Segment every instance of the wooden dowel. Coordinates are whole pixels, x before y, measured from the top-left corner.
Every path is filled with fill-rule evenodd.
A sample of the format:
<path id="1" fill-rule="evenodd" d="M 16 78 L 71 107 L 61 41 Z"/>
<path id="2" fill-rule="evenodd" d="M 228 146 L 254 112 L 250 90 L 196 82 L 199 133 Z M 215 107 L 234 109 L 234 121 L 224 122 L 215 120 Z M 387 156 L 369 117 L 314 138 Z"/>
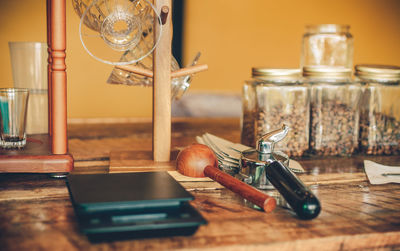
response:
<path id="1" fill-rule="evenodd" d="M 208 65 L 204 64 L 200 65 L 197 65 L 184 68 L 172 72 L 171 75 L 172 78 L 183 77 L 181 76 L 191 75 L 208 69 Z M 114 66 L 118 69 L 124 70 L 130 72 L 140 75 L 152 78 L 153 76 L 153 72 L 149 70 L 145 69 L 141 67 L 130 65 L 124 65 L 122 66 Z"/>
<path id="2" fill-rule="evenodd" d="M 145 69 L 141 67 L 130 65 L 122 65 L 120 66 L 114 66 L 118 69 L 124 70 L 130 72 L 140 75 L 152 78 L 153 76 L 153 72 L 149 70 Z"/>
<path id="3" fill-rule="evenodd" d="M 166 22 L 168 15 L 169 11 L 169 7 L 167 6 L 163 6 L 161 9 L 160 17 L 161 19 L 161 23 L 164 25 Z"/>
<path id="4" fill-rule="evenodd" d="M 204 71 L 208 69 L 208 65 L 206 64 L 202 64 L 200 65 L 191 66 L 183 68 L 182 68 L 178 70 L 174 71 L 171 73 L 171 77 L 174 78 L 180 77 L 188 75 L 192 75 L 192 74 Z"/>

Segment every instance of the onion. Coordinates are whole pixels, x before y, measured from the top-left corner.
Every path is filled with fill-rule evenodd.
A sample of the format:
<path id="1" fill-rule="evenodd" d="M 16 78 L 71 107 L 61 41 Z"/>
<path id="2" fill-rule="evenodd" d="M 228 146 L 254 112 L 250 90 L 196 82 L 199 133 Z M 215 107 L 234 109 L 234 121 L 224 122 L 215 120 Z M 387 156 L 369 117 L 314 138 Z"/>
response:
<path id="1" fill-rule="evenodd" d="M 186 176 L 195 177 L 205 177 L 203 170 L 206 166 L 210 165 L 216 168 L 217 164 L 217 159 L 214 153 L 208 146 L 201 144 L 192 144 L 183 149 L 178 155 L 176 160 L 177 170 L 182 174 Z"/>

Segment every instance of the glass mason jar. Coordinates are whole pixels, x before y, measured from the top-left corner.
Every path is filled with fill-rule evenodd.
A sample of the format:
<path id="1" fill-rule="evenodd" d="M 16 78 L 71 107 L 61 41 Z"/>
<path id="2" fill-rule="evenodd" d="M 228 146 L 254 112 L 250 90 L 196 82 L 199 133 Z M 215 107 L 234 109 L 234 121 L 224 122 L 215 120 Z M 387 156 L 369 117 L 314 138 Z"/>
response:
<path id="1" fill-rule="evenodd" d="M 360 148 L 363 153 L 374 155 L 387 155 L 400 154 L 400 107 L 399 103 L 400 97 L 400 66 L 373 65 L 355 65 L 355 75 L 362 84 L 363 94 L 360 109 Z"/>
<path id="2" fill-rule="evenodd" d="M 351 69 L 340 67 L 305 67 L 303 70 L 304 81 L 310 84 L 311 92 L 311 96 L 310 105 L 311 109 L 310 114 L 311 119 L 310 128 L 310 149 L 312 154 L 324 156 L 334 155 L 345 156 L 349 156 L 356 150 L 358 145 L 359 117 L 359 102 L 361 94 L 361 85 L 351 80 Z"/>
<path id="3" fill-rule="evenodd" d="M 302 40 L 301 63 L 301 67 L 310 66 L 339 66 L 352 69 L 353 65 L 353 37 L 349 32 L 350 26 L 346 25 L 330 24 L 323 24 L 319 25 L 310 25 L 306 26 L 306 30 Z"/>
<path id="4" fill-rule="evenodd" d="M 254 81 L 246 81 L 243 86 L 242 91 L 242 105 L 241 128 L 241 143 L 247 146 L 255 147 L 255 135 L 254 131 L 255 127 L 254 127 L 256 112 L 256 104 L 255 85 Z"/>
<path id="5" fill-rule="evenodd" d="M 309 94 L 308 87 L 299 82 L 301 70 L 297 69 L 282 69 L 252 68 L 252 80 L 246 81 L 243 87 L 243 104 L 242 127 L 241 141 L 244 144 L 254 147 L 258 138 L 269 132 L 281 128 L 284 123 L 291 128 L 286 138 L 276 144 L 275 149 L 282 151 L 290 156 L 302 156 L 308 148 L 309 140 Z"/>

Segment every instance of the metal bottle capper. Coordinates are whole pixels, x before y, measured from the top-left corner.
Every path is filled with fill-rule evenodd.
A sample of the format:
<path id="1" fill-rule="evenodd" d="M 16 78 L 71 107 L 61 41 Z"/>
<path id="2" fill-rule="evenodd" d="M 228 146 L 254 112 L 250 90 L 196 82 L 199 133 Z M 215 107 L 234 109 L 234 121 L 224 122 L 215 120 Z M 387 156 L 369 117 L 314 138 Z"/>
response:
<path id="1" fill-rule="evenodd" d="M 290 206 L 296 213 L 299 218 L 304 219 L 313 219 L 319 215 L 321 208 L 320 203 L 318 199 L 297 177 L 289 168 L 289 158 L 283 153 L 278 151 L 274 151 L 274 145 L 285 137 L 289 130 L 289 126 L 283 125 L 282 128 L 268 133 L 261 137 L 257 142 L 257 149 L 243 151 L 240 160 L 240 174 L 245 177 L 244 181 L 258 188 L 265 189 L 272 185 L 285 199 Z"/>

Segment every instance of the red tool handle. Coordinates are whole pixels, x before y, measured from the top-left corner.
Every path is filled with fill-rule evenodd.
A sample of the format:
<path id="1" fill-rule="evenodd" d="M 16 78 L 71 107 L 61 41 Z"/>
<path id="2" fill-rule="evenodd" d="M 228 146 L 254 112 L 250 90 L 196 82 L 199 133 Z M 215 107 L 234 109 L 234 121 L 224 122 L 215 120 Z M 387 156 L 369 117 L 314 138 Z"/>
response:
<path id="1" fill-rule="evenodd" d="M 273 211 L 276 206 L 276 200 L 272 197 L 239 180 L 223 172 L 217 168 L 209 165 L 205 167 L 204 171 L 204 175 L 212 179 L 237 194 L 263 209 L 265 212 L 269 212 Z"/>

